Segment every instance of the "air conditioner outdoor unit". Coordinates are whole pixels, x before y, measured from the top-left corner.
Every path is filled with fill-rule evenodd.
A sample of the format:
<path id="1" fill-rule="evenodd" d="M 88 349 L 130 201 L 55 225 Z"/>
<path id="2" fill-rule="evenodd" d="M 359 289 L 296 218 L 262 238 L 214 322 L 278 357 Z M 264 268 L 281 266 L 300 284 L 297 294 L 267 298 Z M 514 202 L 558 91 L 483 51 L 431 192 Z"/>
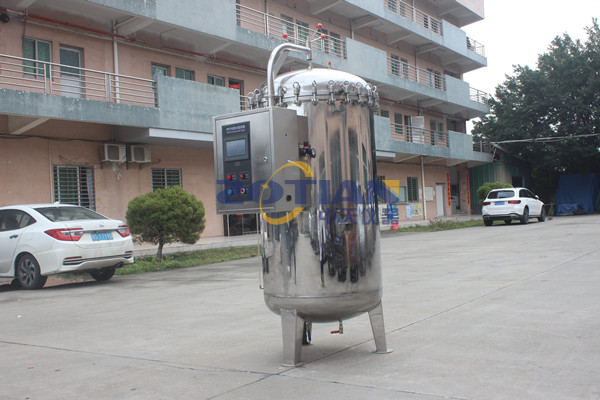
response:
<path id="1" fill-rule="evenodd" d="M 104 144 L 103 152 L 102 157 L 102 161 L 106 162 L 125 163 L 126 161 L 126 146 L 118 144 Z"/>
<path id="2" fill-rule="evenodd" d="M 129 162 L 134 163 L 151 163 L 151 152 L 150 147 L 146 146 L 138 145 L 129 145 Z"/>

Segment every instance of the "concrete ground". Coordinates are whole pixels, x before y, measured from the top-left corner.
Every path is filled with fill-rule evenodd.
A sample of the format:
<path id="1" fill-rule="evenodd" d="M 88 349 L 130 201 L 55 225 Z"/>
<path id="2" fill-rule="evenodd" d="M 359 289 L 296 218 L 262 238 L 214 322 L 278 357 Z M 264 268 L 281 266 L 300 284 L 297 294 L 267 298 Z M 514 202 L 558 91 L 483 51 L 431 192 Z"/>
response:
<path id="1" fill-rule="evenodd" d="M 0 284 L 0 399 L 111 399 L 412 399 L 600 399 L 600 215 L 555 218 L 544 223 L 498 225 L 432 233 L 407 233 L 385 236 L 381 240 L 384 283 L 383 303 L 388 345 L 395 351 L 388 355 L 373 354 L 374 345 L 367 314 L 344 322 L 344 335 L 329 334 L 338 324 L 314 324 L 312 345 L 303 347 L 301 368 L 280 367 L 282 353 L 280 319 L 265 308 L 258 284 L 258 258 L 135 276 L 117 276 L 105 283 L 88 282 L 65 284 L 36 291 L 18 291 Z"/>

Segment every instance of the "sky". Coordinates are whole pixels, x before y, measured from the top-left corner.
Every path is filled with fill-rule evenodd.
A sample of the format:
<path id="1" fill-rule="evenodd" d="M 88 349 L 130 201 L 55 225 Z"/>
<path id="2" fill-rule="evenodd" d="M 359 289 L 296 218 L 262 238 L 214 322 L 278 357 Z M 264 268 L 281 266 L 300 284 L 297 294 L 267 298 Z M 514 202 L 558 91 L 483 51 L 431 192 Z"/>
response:
<path id="1" fill-rule="evenodd" d="M 472 87 L 494 95 L 496 86 L 505 81 L 505 75 L 514 76 L 513 65 L 529 66 L 536 69 L 538 56 L 546 52 L 555 37 L 567 32 L 573 39 L 580 39 L 583 43 L 588 38 L 584 28 L 592 25 L 592 18 L 600 18 L 600 0 L 484 0 L 484 20 L 463 27 L 469 37 L 484 45 L 488 66 L 464 75 L 464 79 Z M 472 124 L 468 124 L 469 131 Z"/>

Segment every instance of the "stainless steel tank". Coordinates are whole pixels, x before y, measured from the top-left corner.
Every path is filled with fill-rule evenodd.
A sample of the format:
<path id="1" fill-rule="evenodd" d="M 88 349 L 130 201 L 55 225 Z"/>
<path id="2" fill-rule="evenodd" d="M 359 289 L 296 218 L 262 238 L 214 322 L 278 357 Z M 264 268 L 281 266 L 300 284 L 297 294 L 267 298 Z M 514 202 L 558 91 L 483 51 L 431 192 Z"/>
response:
<path id="1" fill-rule="evenodd" d="M 254 106 L 271 105 L 295 109 L 299 117 L 299 133 L 307 154 L 299 159 L 308 165 L 313 175 L 304 178 L 307 182 L 298 185 L 304 208 L 296 217 L 287 222 L 272 223 L 282 220 L 286 213 L 264 214 L 261 222 L 264 298 L 269 309 L 282 316 L 284 348 L 284 365 L 298 365 L 300 361 L 301 338 L 305 338 L 305 329 L 313 322 L 341 321 L 369 311 L 377 352 L 387 352 L 381 304 L 382 294 L 382 277 L 377 204 L 373 184 L 376 178 L 376 166 L 372 110 L 377 107 L 377 90 L 359 77 L 339 70 L 309 68 L 283 74 L 254 92 Z"/>

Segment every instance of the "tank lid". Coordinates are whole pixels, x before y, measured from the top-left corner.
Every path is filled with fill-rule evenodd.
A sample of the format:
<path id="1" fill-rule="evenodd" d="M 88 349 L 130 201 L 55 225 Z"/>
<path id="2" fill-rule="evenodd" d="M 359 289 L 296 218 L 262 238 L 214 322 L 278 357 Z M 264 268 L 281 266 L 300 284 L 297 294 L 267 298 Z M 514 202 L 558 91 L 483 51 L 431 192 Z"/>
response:
<path id="1" fill-rule="evenodd" d="M 379 97 L 376 88 L 358 76 L 339 70 L 320 68 L 310 68 L 288 72 L 280 75 L 274 80 L 275 104 L 280 106 L 299 105 L 306 101 L 316 104 L 321 100 L 333 104 L 337 101 L 345 103 L 355 103 L 372 107 L 378 107 L 378 101 Z M 260 88 L 255 90 L 252 94 L 251 102 L 254 107 L 263 105 L 266 94 L 266 85 L 262 84 Z"/>

